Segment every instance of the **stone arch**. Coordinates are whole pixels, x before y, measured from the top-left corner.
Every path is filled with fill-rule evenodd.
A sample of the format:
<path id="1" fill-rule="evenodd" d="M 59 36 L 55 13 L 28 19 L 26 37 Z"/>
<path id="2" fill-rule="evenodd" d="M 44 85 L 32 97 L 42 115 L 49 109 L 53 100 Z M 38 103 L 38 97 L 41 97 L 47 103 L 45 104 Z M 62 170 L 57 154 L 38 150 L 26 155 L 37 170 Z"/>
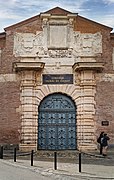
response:
<path id="1" fill-rule="evenodd" d="M 44 97 L 48 96 L 48 95 L 56 92 L 57 93 L 61 93 L 66 94 L 72 98 L 72 99 L 75 103 L 76 104 L 77 104 L 77 100 L 79 96 L 79 93 L 80 87 L 73 85 L 44 85 L 40 87 L 41 88 L 36 89 L 36 94 L 38 107 L 41 101 L 42 101 Z"/>

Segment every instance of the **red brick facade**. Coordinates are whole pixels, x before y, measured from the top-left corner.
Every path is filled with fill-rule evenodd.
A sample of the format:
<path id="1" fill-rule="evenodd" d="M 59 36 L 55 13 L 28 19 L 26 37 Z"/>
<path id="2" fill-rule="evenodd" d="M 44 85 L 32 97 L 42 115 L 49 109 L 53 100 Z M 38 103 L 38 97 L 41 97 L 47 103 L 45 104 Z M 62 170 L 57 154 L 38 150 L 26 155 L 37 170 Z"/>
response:
<path id="1" fill-rule="evenodd" d="M 20 80 L 17 74 L 15 78 L 15 73 L 13 69 L 13 63 L 20 61 L 20 57 L 15 57 L 13 53 L 14 43 L 14 36 L 16 32 L 21 33 L 34 33 L 34 34 L 38 31 L 42 31 L 42 20 L 39 15 L 9 27 L 5 28 L 5 32 L 0 34 L 0 47 L 1 51 L 0 62 L 0 144 L 19 144 L 21 137 L 20 131 L 21 133 L 21 122 L 20 118 L 21 114 L 20 104 L 21 106 L 20 95 Z M 110 141 L 111 144 L 114 144 L 114 73 L 112 57 L 114 45 L 114 36 L 111 32 L 111 28 L 92 21 L 78 15 L 75 19 L 74 27 L 74 31 L 78 31 L 82 33 L 92 33 L 101 32 L 102 36 L 102 55 L 99 57 L 97 57 L 97 62 L 104 62 L 104 68 L 102 72 L 95 75 L 96 81 L 96 93 L 95 98 L 96 104 L 95 108 L 96 110 L 94 119 L 96 127 L 95 128 L 95 137 L 102 131 L 106 131 L 109 135 L 111 140 Z M 60 8 L 55 8 L 45 13 L 47 13 L 62 15 L 70 13 Z M 109 126 L 102 126 L 102 121 L 109 121 Z M 14 81 L 8 74 L 13 74 Z M 107 77 L 104 75 L 107 74 Z"/>

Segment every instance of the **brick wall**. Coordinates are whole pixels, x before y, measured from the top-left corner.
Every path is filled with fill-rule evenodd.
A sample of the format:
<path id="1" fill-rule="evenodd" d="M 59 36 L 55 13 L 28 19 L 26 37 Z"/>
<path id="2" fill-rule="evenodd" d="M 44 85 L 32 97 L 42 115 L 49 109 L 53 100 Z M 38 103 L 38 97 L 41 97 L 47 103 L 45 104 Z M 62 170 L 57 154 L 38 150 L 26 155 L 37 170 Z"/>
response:
<path id="1" fill-rule="evenodd" d="M 114 144 L 114 82 L 109 82 L 101 81 L 103 82 L 98 82 L 97 85 L 97 91 L 95 101 L 96 99 L 96 116 L 95 118 L 97 127 L 96 125 L 96 132 L 98 135 L 98 132 L 105 131 L 109 134 L 111 140 L 110 141 L 111 144 Z M 109 121 L 109 126 L 103 126 L 101 125 L 102 121 Z"/>
<path id="2" fill-rule="evenodd" d="M 18 111 L 18 109 L 20 105 L 20 80 L 13 82 L 8 81 L 4 82 L 0 82 L 0 144 L 15 144 L 19 143 L 20 139 L 20 129 L 21 127 L 20 114 Z M 6 38 L 1 39 L 0 43 L 0 47 L 3 47 L 2 52 L 2 56 L 0 60 L 0 75 L 3 74 L 10 74 L 15 73 L 12 68 L 12 66 L 13 62 L 20 61 L 20 58 L 15 58 L 13 55 L 14 36 L 15 32 L 25 32 L 23 33 L 29 32 L 36 33 L 36 31 L 38 31 L 42 30 L 41 23 L 41 21 L 37 19 L 38 20 L 31 22 L 27 22 L 29 23 L 25 25 L 24 22 L 20 27 L 20 23 L 19 26 L 15 29 L 8 29 L 6 32 Z M 3 45 L 6 44 L 6 45 L 4 48 Z"/>
<path id="3" fill-rule="evenodd" d="M 82 16 L 77 16 L 76 19 L 74 26 L 74 30 L 79 31 L 82 33 L 95 33 L 101 31 L 102 31 L 102 27 L 97 24 L 90 21 L 86 19 L 81 17 Z"/>
<path id="4" fill-rule="evenodd" d="M 18 143 L 19 141 L 20 125 L 21 127 L 20 120 L 20 114 L 17 112 L 16 112 L 19 107 L 20 103 L 20 98 L 19 85 L 18 81 L 17 83 L 13 82 L 3 82 L 5 83 L 0 82 L 0 143 Z"/>

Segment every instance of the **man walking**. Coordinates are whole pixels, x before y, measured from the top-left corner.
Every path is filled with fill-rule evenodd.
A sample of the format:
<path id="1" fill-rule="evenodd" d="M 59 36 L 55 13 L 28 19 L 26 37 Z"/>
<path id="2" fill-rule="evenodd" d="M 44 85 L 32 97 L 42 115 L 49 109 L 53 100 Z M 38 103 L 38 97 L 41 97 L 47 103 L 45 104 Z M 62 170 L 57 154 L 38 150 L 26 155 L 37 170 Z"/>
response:
<path id="1" fill-rule="evenodd" d="M 109 141 L 110 139 L 105 132 L 102 138 L 101 137 L 101 142 L 103 150 L 103 156 L 107 156 L 108 143 L 108 139 Z"/>
<path id="2" fill-rule="evenodd" d="M 99 142 L 100 148 L 100 153 L 102 156 L 103 147 L 101 142 L 101 138 L 102 139 L 104 135 L 104 131 L 102 132 L 101 132 L 97 140 L 98 144 Z"/>

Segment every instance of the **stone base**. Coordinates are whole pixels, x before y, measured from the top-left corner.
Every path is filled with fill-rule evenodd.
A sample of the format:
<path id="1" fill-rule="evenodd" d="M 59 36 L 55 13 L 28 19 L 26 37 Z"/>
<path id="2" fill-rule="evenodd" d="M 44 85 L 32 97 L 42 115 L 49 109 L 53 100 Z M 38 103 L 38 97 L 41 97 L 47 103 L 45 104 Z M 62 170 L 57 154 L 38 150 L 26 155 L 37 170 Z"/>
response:
<path id="1" fill-rule="evenodd" d="M 19 146 L 19 150 L 23 152 L 28 152 L 33 151 L 31 150 L 37 151 L 36 145 L 34 144 L 20 144 Z"/>
<path id="2" fill-rule="evenodd" d="M 80 145 L 77 149 L 80 151 L 86 152 L 93 151 L 97 149 L 97 145 L 92 144 L 94 145 L 91 144 L 89 145 Z"/>

